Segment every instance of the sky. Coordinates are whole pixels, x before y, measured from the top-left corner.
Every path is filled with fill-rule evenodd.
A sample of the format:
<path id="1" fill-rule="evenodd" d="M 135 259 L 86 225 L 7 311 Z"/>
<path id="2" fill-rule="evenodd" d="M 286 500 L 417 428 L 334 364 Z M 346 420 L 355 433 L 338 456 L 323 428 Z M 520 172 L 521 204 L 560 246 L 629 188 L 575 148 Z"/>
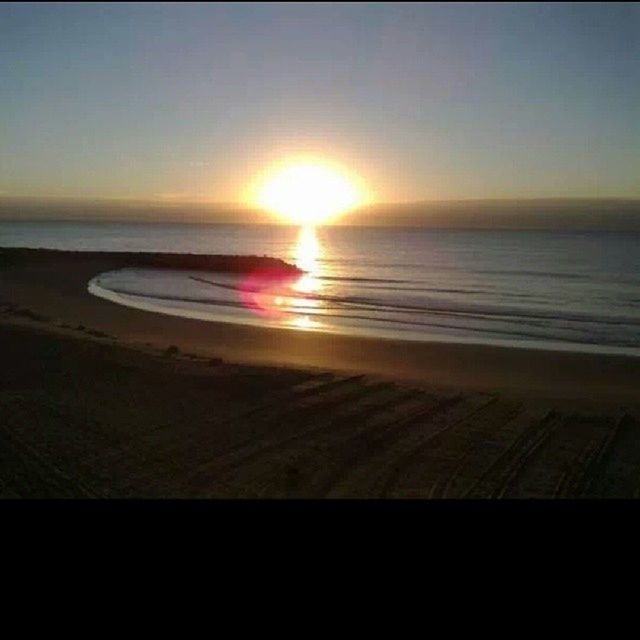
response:
<path id="1" fill-rule="evenodd" d="M 0 196 L 39 196 L 144 199 L 167 201 L 243 202 L 247 185 L 258 172 L 289 157 L 305 154 L 331 159 L 361 178 L 375 201 L 392 202 L 449 199 L 553 197 L 640 197 L 640 3 L 323 3 L 111 4 L 1 3 L 0 8 Z"/>

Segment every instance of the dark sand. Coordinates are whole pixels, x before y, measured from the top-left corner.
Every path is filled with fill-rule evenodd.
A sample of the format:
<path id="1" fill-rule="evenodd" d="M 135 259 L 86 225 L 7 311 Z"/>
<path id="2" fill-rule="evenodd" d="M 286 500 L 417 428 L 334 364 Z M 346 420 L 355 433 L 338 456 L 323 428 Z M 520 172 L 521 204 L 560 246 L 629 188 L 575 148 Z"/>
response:
<path id="1" fill-rule="evenodd" d="M 0 496 L 19 497 L 637 497 L 640 493 L 640 362 L 639 358 L 451 344 L 410 343 L 231 325 L 163 316 L 116 305 L 86 293 L 87 282 L 97 273 L 121 266 L 120 257 L 94 255 L 86 260 L 61 253 L 43 259 L 15 258 L 0 267 L 0 349 L 4 365 L 0 371 Z"/>

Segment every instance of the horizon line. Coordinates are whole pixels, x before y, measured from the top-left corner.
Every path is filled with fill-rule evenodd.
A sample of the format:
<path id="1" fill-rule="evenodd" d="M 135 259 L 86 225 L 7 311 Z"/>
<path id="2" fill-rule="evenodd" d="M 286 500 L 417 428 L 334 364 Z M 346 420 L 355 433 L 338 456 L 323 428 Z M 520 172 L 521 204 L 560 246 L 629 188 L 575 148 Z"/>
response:
<path id="1" fill-rule="evenodd" d="M 203 200 L 196 197 L 183 199 L 177 198 L 113 196 L 28 195 L 21 194 L 15 195 L 0 192 L 0 200 L 62 201 L 81 202 L 106 202 L 139 203 L 170 206 L 191 205 L 199 205 L 229 207 L 262 210 L 259 206 L 240 201 L 216 200 Z M 634 196 L 615 196 L 609 195 L 587 196 L 551 196 L 507 196 L 485 197 L 443 198 L 427 198 L 407 200 L 381 200 L 373 202 L 366 202 L 351 209 L 356 210 L 370 207 L 391 205 L 396 206 L 448 203 L 513 202 L 544 201 L 640 201 L 640 195 Z"/>

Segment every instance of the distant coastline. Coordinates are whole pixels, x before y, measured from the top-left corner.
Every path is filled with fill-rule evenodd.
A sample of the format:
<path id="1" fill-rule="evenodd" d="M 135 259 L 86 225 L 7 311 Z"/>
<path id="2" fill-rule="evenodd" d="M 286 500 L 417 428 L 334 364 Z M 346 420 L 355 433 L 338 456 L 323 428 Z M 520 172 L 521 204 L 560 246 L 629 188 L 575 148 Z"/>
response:
<path id="1" fill-rule="evenodd" d="M 356 209 L 342 216 L 335 224 L 341 226 L 384 226 L 444 229 L 591 230 L 614 231 L 640 231 L 640 198 L 533 198 L 529 199 L 482 199 L 426 201 L 403 203 L 378 203 Z M 43 198 L 0 196 L 0 221 L 59 221 L 161 223 L 279 224 L 278 220 L 258 209 L 227 203 L 173 202 L 115 199 Z"/>
<path id="2" fill-rule="evenodd" d="M 349 218 L 350 224 L 367 224 L 371 225 L 421 227 L 439 229 L 460 229 L 479 230 L 483 229 L 550 230 L 640 231 L 640 199 L 604 198 L 599 199 L 583 198 L 535 198 L 531 199 L 489 199 L 428 201 L 387 205 L 377 204 L 353 212 Z"/>

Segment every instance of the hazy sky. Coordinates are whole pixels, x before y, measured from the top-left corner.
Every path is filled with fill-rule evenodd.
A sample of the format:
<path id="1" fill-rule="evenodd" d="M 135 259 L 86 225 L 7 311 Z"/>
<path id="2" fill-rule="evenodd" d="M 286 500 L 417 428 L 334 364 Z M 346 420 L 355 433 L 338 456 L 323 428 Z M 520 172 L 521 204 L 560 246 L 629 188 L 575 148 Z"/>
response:
<path id="1" fill-rule="evenodd" d="M 365 4 L 4 4 L 0 5 L 0 194 L 183 199 L 237 201 L 253 172 L 292 153 L 313 153 L 337 160 L 361 176 L 381 200 L 558 196 L 640 196 L 640 4 L 535 3 Z"/>

